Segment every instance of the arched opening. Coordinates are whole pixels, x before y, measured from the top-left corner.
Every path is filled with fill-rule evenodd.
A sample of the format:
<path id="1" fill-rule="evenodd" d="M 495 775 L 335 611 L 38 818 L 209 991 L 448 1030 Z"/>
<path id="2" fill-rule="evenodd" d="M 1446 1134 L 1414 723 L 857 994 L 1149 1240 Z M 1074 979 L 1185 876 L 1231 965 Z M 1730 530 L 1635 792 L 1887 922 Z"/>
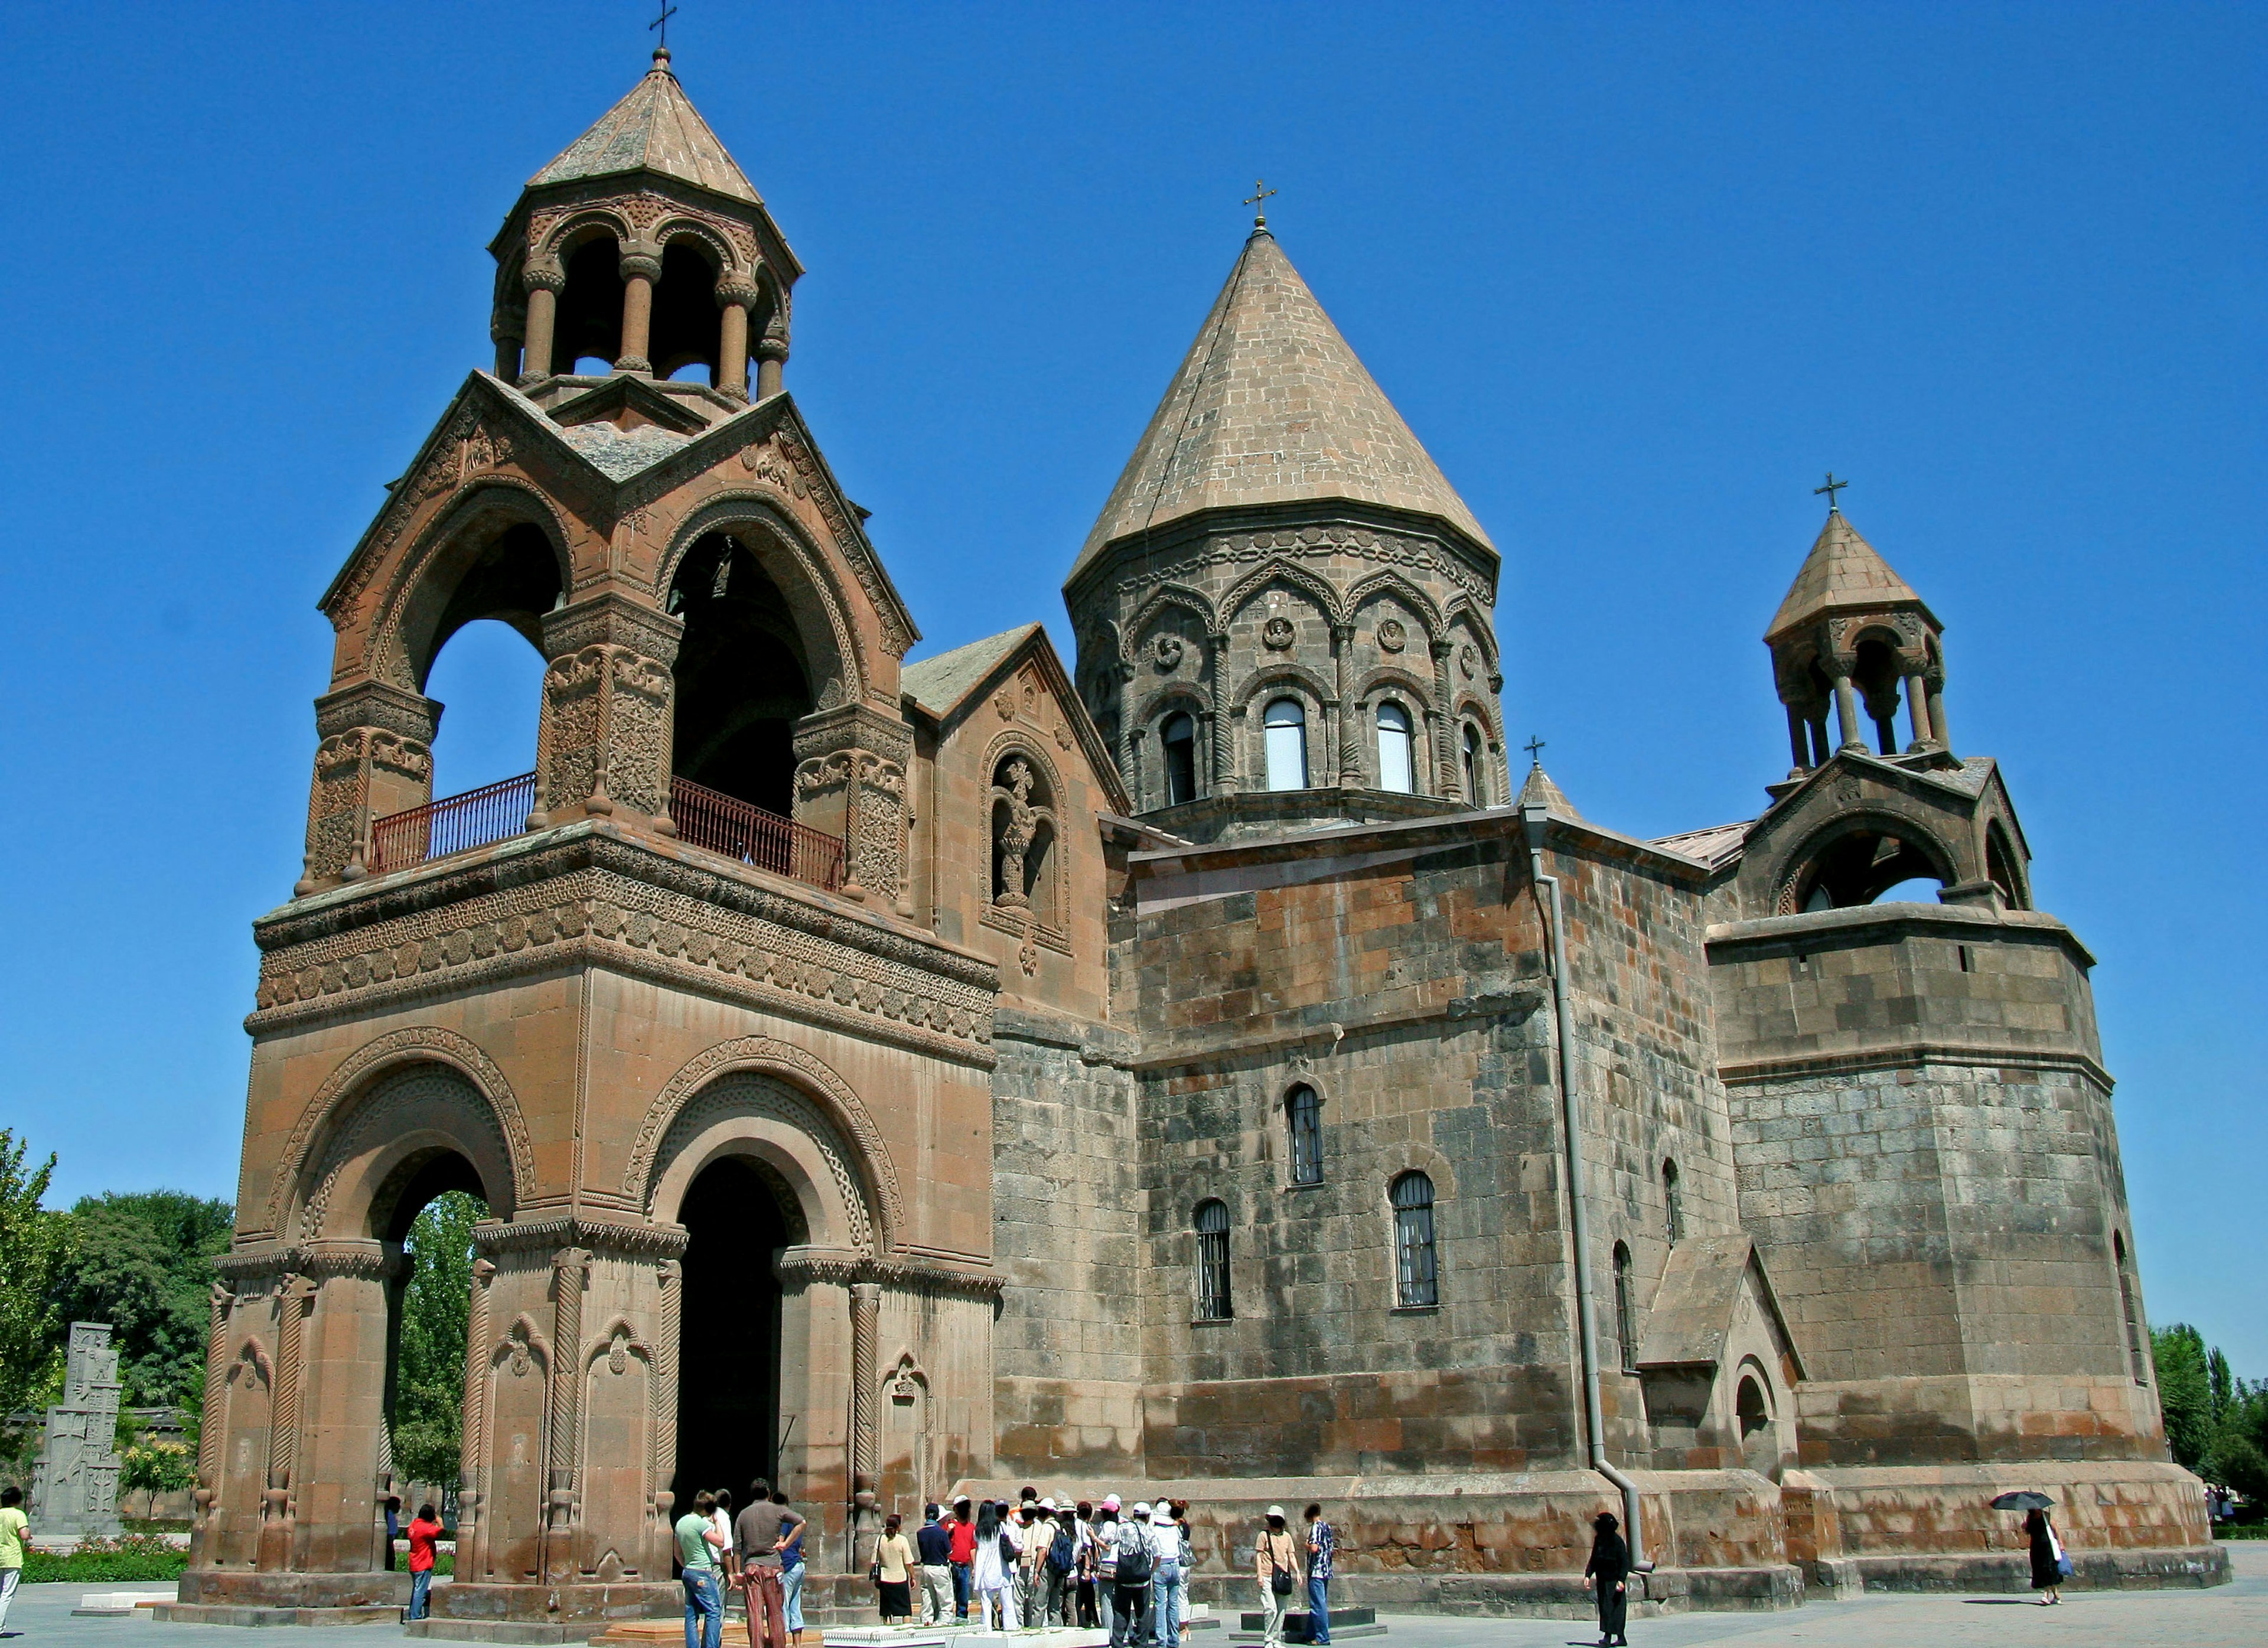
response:
<path id="1" fill-rule="evenodd" d="M 1291 1183 L 1297 1185 L 1320 1184 L 1323 1177 L 1320 1126 L 1321 1098 L 1314 1087 L 1304 1083 L 1292 1087 L 1285 1100 Z"/>
<path id="2" fill-rule="evenodd" d="M 1674 1159 L 1664 1159 L 1661 1174 L 1668 1240 L 1673 1246 L 1682 1239 L 1683 1234 L 1683 1224 L 1679 1170 Z"/>
<path id="3" fill-rule="evenodd" d="M 571 253 L 565 262 L 566 284 L 557 301 L 553 361 L 569 363 L 568 371 L 581 375 L 605 375 L 620 355 L 624 283 L 619 269 L 620 250 L 613 235 L 602 233 L 585 240 Z"/>
<path id="4" fill-rule="evenodd" d="M 1906 884 L 1921 881 L 1930 892 L 1943 886 L 1947 879 L 1938 856 L 1885 822 L 1866 824 L 1834 837 L 1802 872 L 1795 890 L 1795 909 L 1806 912 L 1872 904 Z"/>
<path id="5" fill-rule="evenodd" d="M 1050 788 L 1035 761 L 1012 750 L 998 761 L 993 776 L 991 833 L 991 901 L 1006 909 L 1028 909 L 1039 924 L 1059 930 L 1063 924 L 1057 860 L 1057 829 Z"/>
<path id="6" fill-rule="evenodd" d="M 1410 712 L 1398 703 L 1382 701 L 1375 710 L 1379 780 L 1381 789 L 1397 793 L 1411 793 L 1415 789 L 1412 755 L 1412 725 Z"/>
<path id="7" fill-rule="evenodd" d="M 446 1527 L 455 1527 L 460 1471 L 474 1227 L 490 1212 L 469 1163 L 453 1154 L 439 1160 L 401 1205 L 404 1208 L 422 1196 L 427 1198 L 401 1225 L 405 1273 L 389 1291 L 388 1366 L 385 1398 L 385 1427 L 396 1494 L 403 1499 L 402 1524 L 430 1497 Z"/>
<path id="8" fill-rule="evenodd" d="M 715 386 L 719 365 L 722 313 L 716 299 L 717 269 L 697 241 L 682 238 L 672 240 L 663 250 L 661 276 L 654 290 L 649 354 L 657 379 L 688 379 Z"/>
<path id="9" fill-rule="evenodd" d="M 777 1479 L 780 1443 L 780 1361 L 782 1295 L 772 1262 L 778 1249 L 807 1241 L 799 1203 L 777 1173 L 755 1159 L 728 1154 L 711 1163 L 692 1180 L 679 1207 L 679 1220 L 688 1230 L 680 1323 L 677 1448 L 672 1485 L 681 1509 L 703 1490 L 730 1489 L 741 1503 L 755 1478 Z"/>
<path id="10" fill-rule="evenodd" d="M 794 725 L 814 709 L 809 659 L 785 598 L 746 545 L 729 533 L 704 533 L 684 556 L 673 582 L 667 607 L 686 624 L 674 666 L 674 774 L 782 817 L 793 816 Z"/>
<path id="11" fill-rule="evenodd" d="M 1271 791 L 1303 790 L 1307 786 L 1305 711 L 1296 698 L 1282 697 L 1269 703 L 1263 715 L 1263 730 L 1266 786 Z"/>
<path id="12" fill-rule="evenodd" d="M 1397 1176 L 1389 1188 L 1389 1202 L 1393 1210 L 1396 1254 L 1396 1303 L 1401 1307 L 1428 1307 L 1439 1304 L 1438 1273 L 1434 1218 L 1434 1186 L 1428 1174 L 1413 1170 Z"/>
<path id="13" fill-rule="evenodd" d="M 2016 870 L 2016 858 L 2004 831 L 1997 820 L 1986 828 L 1986 871 L 1988 878 L 1999 891 L 2004 902 L 2010 909 L 2029 909 L 2021 890 L 2022 885 Z"/>
<path id="14" fill-rule="evenodd" d="M 1612 1254 L 1616 1320 L 1622 1371 L 1626 1373 L 1638 1372 L 1638 1350 L 1631 1280 L 1632 1262 L 1630 1249 L 1624 1242 L 1616 1241 Z"/>
<path id="15" fill-rule="evenodd" d="M 540 724 L 545 659 L 512 626 L 499 619 L 480 619 L 462 626 L 444 646 L 427 679 L 425 692 L 445 706 L 432 748 L 432 794 L 438 798 L 453 796 L 527 772 L 534 764 Z"/>
<path id="16" fill-rule="evenodd" d="M 1874 723 L 1880 753 L 1885 755 L 1896 754 L 1899 749 L 1895 720 L 1900 702 L 1900 677 L 1896 653 L 1891 644 L 1881 637 L 1870 636 L 1859 643 L 1852 680 L 1867 717 Z"/>
<path id="17" fill-rule="evenodd" d="M 466 625 L 482 620 L 494 620 L 514 630 L 541 655 L 541 618 L 557 605 L 563 589 L 559 559 L 542 529 L 521 519 L 482 536 L 475 527 L 448 548 L 410 596 L 401 622 L 413 680 L 424 690 L 436 659 L 451 637 Z"/>
<path id="18" fill-rule="evenodd" d="M 1486 745 L 1483 736 L 1476 727 L 1468 722 L 1463 730 L 1462 743 L 1462 768 L 1464 792 L 1469 805 L 1476 808 L 1488 806 L 1489 803 L 1486 781 Z"/>
<path id="19" fill-rule="evenodd" d="M 1200 1202 L 1194 1210 L 1193 1222 L 1197 1240 L 1196 1316 L 1200 1321 L 1226 1321 L 1233 1316 L 1230 1279 L 1229 1217 L 1225 1203 L 1215 1198 Z"/>
<path id="20" fill-rule="evenodd" d="M 1177 806 L 1197 798 L 1195 720 L 1189 713 L 1177 711 L 1168 716 L 1162 725 L 1160 736 L 1164 761 L 1165 805 Z"/>
<path id="21" fill-rule="evenodd" d="M 1736 1388 L 1735 1411 L 1741 1440 L 1744 1450 L 1750 1446 L 1753 1438 L 1766 1431 L 1771 1424 L 1770 1409 L 1761 1381 L 1752 1373 L 1742 1373 Z"/>

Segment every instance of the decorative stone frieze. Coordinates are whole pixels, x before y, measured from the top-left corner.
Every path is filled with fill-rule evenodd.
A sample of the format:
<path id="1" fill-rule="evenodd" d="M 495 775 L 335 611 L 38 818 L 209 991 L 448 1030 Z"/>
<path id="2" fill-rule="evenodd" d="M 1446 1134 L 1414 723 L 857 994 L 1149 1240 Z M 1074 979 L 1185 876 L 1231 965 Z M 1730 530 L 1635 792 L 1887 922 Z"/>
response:
<path id="1" fill-rule="evenodd" d="M 547 615 L 544 623 L 545 648 L 553 657 L 545 676 L 539 758 L 539 825 L 581 812 L 607 815 L 618 804 L 651 817 L 667 812 L 674 682 L 671 671 L 683 625 L 674 618 L 613 593 L 604 593 Z"/>
<path id="2" fill-rule="evenodd" d="M 359 870 L 356 849 L 366 843 L 368 827 L 374 819 L 423 804 L 431 798 L 432 744 L 442 707 L 429 698 L 378 681 L 368 681 L 317 700 L 318 744 L 311 792 L 302 894 Z"/>
<path id="3" fill-rule="evenodd" d="M 794 739 L 796 820 L 843 839 L 846 856 L 844 893 L 895 903 L 905 891 L 906 769 L 911 757 L 911 734 L 905 724 L 858 703 L 807 717 L 799 727 Z"/>

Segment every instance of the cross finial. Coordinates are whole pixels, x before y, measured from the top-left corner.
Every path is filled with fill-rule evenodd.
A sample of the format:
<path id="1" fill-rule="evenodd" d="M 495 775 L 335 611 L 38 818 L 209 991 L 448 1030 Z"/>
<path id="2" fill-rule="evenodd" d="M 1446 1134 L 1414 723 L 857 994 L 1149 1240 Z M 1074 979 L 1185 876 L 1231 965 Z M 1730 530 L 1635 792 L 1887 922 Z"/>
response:
<path id="1" fill-rule="evenodd" d="M 667 4 L 666 0 L 660 0 L 663 6 L 659 15 L 649 26 L 650 32 L 659 32 L 658 55 L 666 55 L 667 51 L 666 40 L 666 22 L 680 9 L 674 4 Z"/>
<path id="2" fill-rule="evenodd" d="M 1826 473 L 1825 483 L 1822 487 L 1814 489 L 1815 496 L 1823 494 L 1829 497 L 1830 514 L 1840 513 L 1836 494 L 1850 483 L 1846 481 L 1838 481 L 1830 470 Z"/>
<path id="3" fill-rule="evenodd" d="M 1264 202 L 1279 191 L 1266 188 L 1261 180 L 1256 180 L 1256 195 L 1241 202 L 1256 208 L 1255 229 L 1265 228 Z"/>
<path id="4" fill-rule="evenodd" d="M 1540 751 L 1546 747 L 1545 741 L 1532 734 L 1531 739 L 1527 745 L 1523 747 L 1531 756 L 1532 764 L 1540 769 Z"/>

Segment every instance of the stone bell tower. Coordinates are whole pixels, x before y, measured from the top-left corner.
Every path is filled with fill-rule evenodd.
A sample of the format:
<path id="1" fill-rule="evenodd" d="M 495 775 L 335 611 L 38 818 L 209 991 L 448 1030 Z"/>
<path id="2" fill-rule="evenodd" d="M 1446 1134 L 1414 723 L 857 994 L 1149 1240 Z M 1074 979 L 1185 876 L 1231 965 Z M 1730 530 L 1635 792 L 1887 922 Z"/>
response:
<path id="1" fill-rule="evenodd" d="M 908 878 L 909 731 L 899 664 L 917 632 L 782 379 L 796 261 L 753 187 L 688 99 L 663 51 L 632 92 L 527 184 L 497 239 L 496 367 L 463 383 L 320 603 L 337 634 L 329 688 L 320 697 L 304 872 L 289 901 L 254 923 L 261 960 L 235 1240 L 214 1295 L 193 1554 L 180 1616 L 394 1607 L 377 1505 L 395 1480 L 390 1437 L 406 1232 L 433 1196 L 464 1189 L 484 1199 L 469 1313 L 456 1583 L 436 1593 L 437 1632 L 499 1619 L 586 1636 L 594 1619 L 670 1605 L 672 1507 L 696 1488 L 783 1482 L 821 1530 L 814 1573 L 850 1568 L 847 1538 L 873 1520 L 882 1403 L 913 1402 L 934 1470 L 965 1475 L 991 1461 L 991 962 L 913 923 Z M 457 629 L 484 617 L 509 623 L 547 660 L 532 771 L 460 797 L 432 798 L 431 747 L 444 709 L 423 694 L 434 657 Z"/>

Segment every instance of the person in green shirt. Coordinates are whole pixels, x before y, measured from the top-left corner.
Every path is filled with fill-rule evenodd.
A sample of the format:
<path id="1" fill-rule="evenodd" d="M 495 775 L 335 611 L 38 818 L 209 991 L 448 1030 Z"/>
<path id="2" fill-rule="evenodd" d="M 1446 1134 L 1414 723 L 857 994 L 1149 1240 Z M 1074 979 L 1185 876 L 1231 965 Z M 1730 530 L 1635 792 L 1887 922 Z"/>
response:
<path id="1" fill-rule="evenodd" d="M 696 1494 L 692 1509 L 674 1525 L 685 1593 L 684 1623 L 686 1648 L 721 1648 L 723 1601 L 719 1581 L 718 1554 L 725 1541 L 714 1525 L 715 1495 L 705 1490 Z"/>
<path id="2" fill-rule="evenodd" d="M 0 1490 L 0 1630 L 4 1630 L 5 1619 L 13 1593 L 21 1578 L 25 1563 L 28 1522 L 20 1505 L 23 1496 L 20 1489 L 12 1485 Z"/>

